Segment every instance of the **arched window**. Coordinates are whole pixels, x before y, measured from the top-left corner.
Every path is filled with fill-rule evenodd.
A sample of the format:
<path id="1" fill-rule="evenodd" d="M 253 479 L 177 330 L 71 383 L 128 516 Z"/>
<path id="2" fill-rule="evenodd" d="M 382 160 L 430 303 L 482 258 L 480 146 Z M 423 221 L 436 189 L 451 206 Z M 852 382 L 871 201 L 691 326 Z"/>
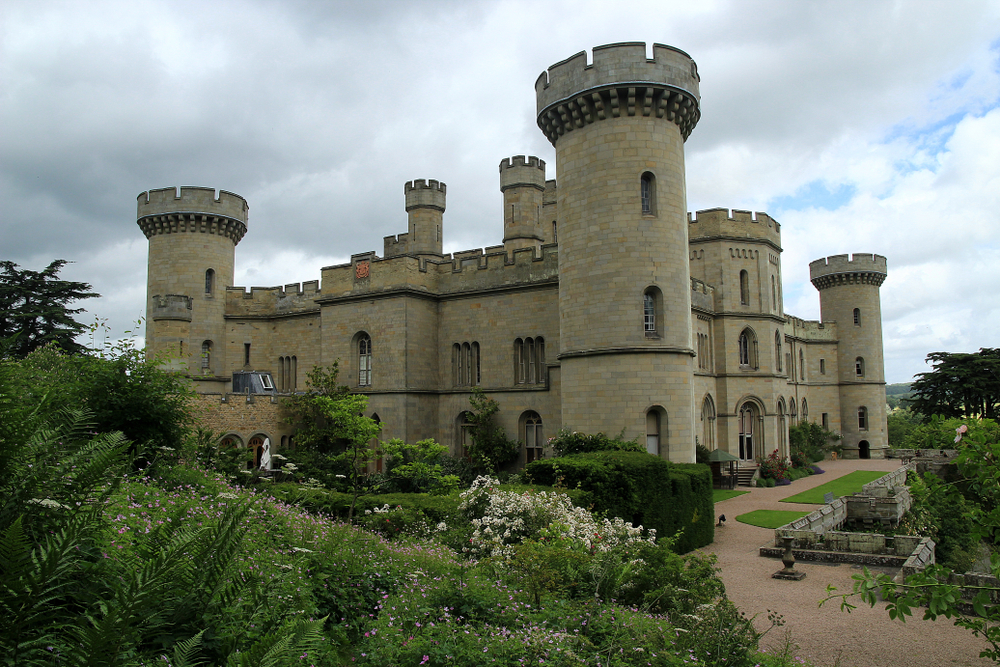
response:
<path id="1" fill-rule="evenodd" d="M 802 421 L 806 421 L 808 417 L 808 406 L 806 398 L 802 399 L 801 415 Z"/>
<path id="2" fill-rule="evenodd" d="M 776 283 L 775 276 L 771 275 L 771 286 L 772 302 L 772 306 L 773 310 L 777 311 L 777 296 Z"/>
<path id="3" fill-rule="evenodd" d="M 865 377 L 865 363 L 863 357 L 857 357 L 855 361 L 855 369 L 856 377 L 861 378 Z"/>
<path id="4" fill-rule="evenodd" d="M 775 332 L 775 357 L 776 371 L 780 373 L 782 370 L 782 339 L 781 332 Z"/>
<path id="5" fill-rule="evenodd" d="M 805 381 L 805 370 L 804 351 L 800 346 L 799 355 L 799 377 L 800 381 Z"/>
<path id="6" fill-rule="evenodd" d="M 702 445 L 711 450 L 716 448 L 715 424 L 716 414 L 714 403 L 710 395 L 706 395 L 701 410 L 702 432 Z"/>
<path id="7" fill-rule="evenodd" d="M 660 444 L 661 422 L 660 411 L 656 408 L 651 408 L 646 414 L 646 448 L 648 453 L 656 456 L 660 456 Z"/>
<path id="8" fill-rule="evenodd" d="M 747 402 L 740 407 L 738 412 L 739 426 L 739 459 L 746 461 L 755 461 L 755 449 L 758 443 L 756 441 L 758 415 L 758 411 L 753 403 Z"/>
<path id="9" fill-rule="evenodd" d="M 797 407 L 797 403 L 794 397 L 789 397 L 789 408 L 791 423 L 793 424 L 797 423 L 798 412 Z"/>
<path id="10" fill-rule="evenodd" d="M 215 272 L 212 268 L 205 271 L 205 295 L 211 295 L 214 293 L 215 285 Z"/>
<path id="11" fill-rule="evenodd" d="M 480 384 L 481 374 L 480 347 L 478 342 L 455 343 L 452 347 L 453 381 L 453 386 L 474 386 Z"/>
<path id="12" fill-rule="evenodd" d="M 745 270 L 741 270 L 739 275 L 740 293 L 740 305 L 750 305 L 749 273 Z"/>
<path id="13" fill-rule="evenodd" d="M 525 464 L 543 458 L 544 437 L 543 439 L 542 421 L 537 412 L 529 411 L 522 414 L 521 423 L 522 442 L 524 443 L 525 451 Z"/>
<path id="14" fill-rule="evenodd" d="M 540 337 L 532 338 L 516 339 L 514 347 L 515 384 L 544 384 L 546 379 L 545 366 L 544 339 Z"/>
<path id="15" fill-rule="evenodd" d="M 278 390 L 282 392 L 286 391 L 286 364 L 285 357 L 279 357 L 278 362 L 278 373 L 277 378 L 278 386 Z"/>
<path id="16" fill-rule="evenodd" d="M 658 337 L 662 336 L 662 326 L 663 321 L 662 312 L 662 292 L 657 288 L 652 286 L 645 289 L 643 296 L 643 324 L 644 332 L 647 337 Z"/>
<path id="17" fill-rule="evenodd" d="M 758 368 L 757 355 L 757 343 L 756 336 L 750 328 L 746 328 L 740 334 L 738 340 L 738 348 L 739 366 L 746 370 Z"/>
<path id="18" fill-rule="evenodd" d="M 655 176 L 650 172 L 646 172 L 642 174 L 640 181 L 641 209 L 643 215 L 656 215 L 656 199 Z"/>
<path id="19" fill-rule="evenodd" d="M 854 323 L 857 327 L 861 325 L 861 312 L 859 308 L 855 308 L 853 311 L 853 315 Z"/>
<path id="20" fill-rule="evenodd" d="M 363 333 L 358 336 L 357 342 L 358 360 L 358 386 L 371 386 L 372 382 L 372 342 L 370 337 L 367 333 Z"/>
<path id="21" fill-rule="evenodd" d="M 863 406 L 858 408 L 858 430 L 864 431 L 868 429 L 868 412 L 866 407 Z"/>
<path id="22" fill-rule="evenodd" d="M 786 452 L 787 436 L 788 434 L 787 421 L 785 413 L 785 402 L 783 397 L 779 397 L 777 402 L 778 432 L 779 448 L 782 452 Z"/>
<path id="23" fill-rule="evenodd" d="M 290 371 L 290 385 L 289 390 L 294 391 L 297 387 L 297 356 L 293 355 L 291 358 Z"/>
<path id="24" fill-rule="evenodd" d="M 207 340 L 202 343 L 201 352 L 201 366 L 203 373 L 211 373 L 212 365 L 212 359 L 213 343 L 211 340 Z"/>

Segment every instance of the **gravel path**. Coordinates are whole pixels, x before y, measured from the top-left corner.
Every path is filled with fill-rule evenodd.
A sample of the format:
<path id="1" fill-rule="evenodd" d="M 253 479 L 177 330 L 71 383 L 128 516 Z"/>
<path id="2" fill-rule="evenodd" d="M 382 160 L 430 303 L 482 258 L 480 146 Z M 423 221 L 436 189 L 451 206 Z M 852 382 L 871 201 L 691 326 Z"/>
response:
<path id="1" fill-rule="evenodd" d="M 758 547 L 773 541 L 773 531 L 740 523 L 734 517 L 756 509 L 799 510 L 811 511 L 818 506 L 778 502 L 783 498 L 826 483 L 855 470 L 893 470 L 900 464 L 893 460 L 852 460 L 820 463 L 826 473 L 798 480 L 788 486 L 750 489 L 750 493 L 716 504 L 716 514 L 726 514 L 727 524 L 715 530 L 715 541 L 703 550 L 717 555 L 729 598 L 746 614 L 764 621 L 770 609 L 784 616 L 785 626 L 773 629 L 761 643 L 770 650 L 780 649 L 788 637 L 799 648 L 794 652 L 819 667 L 932 667 L 994 665 L 992 661 L 977 657 L 987 643 L 946 619 L 927 621 L 911 618 L 904 623 L 890 620 L 882 603 L 873 608 L 859 607 L 851 613 L 842 612 L 835 600 L 819 608 L 817 603 L 826 596 L 826 588 L 829 583 L 846 592 L 853 587 L 852 575 L 861 572 L 861 566 L 797 562 L 796 569 L 806 572 L 806 579 L 797 582 L 771 579 L 771 575 L 782 568 L 780 560 L 758 557 Z"/>

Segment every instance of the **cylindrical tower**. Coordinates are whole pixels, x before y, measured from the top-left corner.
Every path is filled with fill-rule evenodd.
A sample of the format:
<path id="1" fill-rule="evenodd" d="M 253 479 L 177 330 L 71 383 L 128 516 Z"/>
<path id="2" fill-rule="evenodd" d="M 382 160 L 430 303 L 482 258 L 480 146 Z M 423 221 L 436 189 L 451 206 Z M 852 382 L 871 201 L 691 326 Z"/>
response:
<path id="1" fill-rule="evenodd" d="M 838 255 L 810 262 L 810 280 L 820 293 L 821 317 L 822 322 L 835 322 L 838 342 L 838 376 L 844 456 L 854 458 L 882 458 L 887 447 L 886 402 L 879 288 L 887 276 L 886 258 L 879 255 L 857 253 L 852 256 Z"/>
<path id="2" fill-rule="evenodd" d="M 562 424 L 567 428 L 591 432 L 618 433 L 624 426 L 626 438 L 645 436 L 648 449 L 674 461 L 694 461 L 693 357 L 684 156 L 684 143 L 699 119 L 699 79 L 694 61 L 683 51 L 654 43 L 652 59 L 647 59 L 644 43 L 620 43 L 594 48 L 591 66 L 583 52 L 552 66 L 535 81 L 538 125 L 556 148 L 558 183 Z"/>
<path id="3" fill-rule="evenodd" d="M 500 189 L 503 194 L 504 228 L 503 244 L 508 254 L 517 249 L 533 247 L 537 249 L 544 241 L 543 231 L 540 226 L 540 219 L 545 187 L 545 162 L 534 156 L 515 156 L 501 161 L 499 166 L 500 174 Z"/>
<path id="4" fill-rule="evenodd" d="M 149 241 L 146 322 L 146 349 L 149 359 L 160 355 L 169 368 L 200 376 L 222 375 L 225 371 L 224 316 L 227 287 L 233 284 L 235 247 L 247 232 L 248 205 L 243 198 L 233 193 L 200 187 L 182 187 L 151 190 L 138 195 L 137 223 Z"/>
<path id="5" fill-rule="evenodd" d="M 440 256 L 442 252 L 442 226 L 446 200 L 446 184 L 435 180 L 418 179 L 404 184 L 405 208 L 408 215 L 408 254 L 419 255 L 431 254 Z"/>

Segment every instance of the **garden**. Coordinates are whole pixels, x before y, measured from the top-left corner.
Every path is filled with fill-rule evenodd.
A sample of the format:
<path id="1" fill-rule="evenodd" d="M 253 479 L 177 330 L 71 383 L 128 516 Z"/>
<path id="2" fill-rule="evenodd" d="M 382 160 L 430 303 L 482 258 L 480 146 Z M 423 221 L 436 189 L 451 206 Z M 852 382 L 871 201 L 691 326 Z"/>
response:
<path id="1" fill-rule="evenodd" d="M 356 437 L 307 449 L 321 465 L 299 461 L 281 482 L 240 473 L 241 454 L 218 444 L 218 437 L 192 430 L 182 380 L 161 372 L 125 346 L 101 355 L 68 356 L 46 348 L 17 361 L 0 362 L 0 650 L 11 665 L 524 665 L 785 665 L 790 658 L 758 654 L 759 639 L 781 619 L 747 619 L 728 601 L 713 558 L 689 550 L 712 539 L 711 477 L 706 467 L 670 465 L 617 438 L 564 434 L 552 445 L 564 452 L 505 480 L 476 469 L 466 489 L 464 464 L 446 460 L 432 443 L 395 443 L 378 453 L 389 460 L 380 479 L 370 472 L 369 431 L 352 421 L 358 413 L 329 404 L 328 424 Z M 485 420 L 477 455 L 481 467 L 502 459 L 505 436 Z M 677 502 L 649 503 L 649 485 L 666 485 Z M 337 488 L 328 488 L 313 475 L 324 467 Z"/>

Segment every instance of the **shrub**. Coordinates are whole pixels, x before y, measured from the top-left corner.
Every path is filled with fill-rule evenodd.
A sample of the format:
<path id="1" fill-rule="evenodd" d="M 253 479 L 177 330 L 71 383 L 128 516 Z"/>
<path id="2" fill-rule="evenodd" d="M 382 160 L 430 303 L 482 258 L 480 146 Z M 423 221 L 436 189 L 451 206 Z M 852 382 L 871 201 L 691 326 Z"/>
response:
<path id="1" fill-rule="evenodd" d="M 789 468 L 789 465 L 779 453 L 776 448 L 766 459 L 762 458 L 758 458 L 759 473 L 761 478 L 777 480 L 785 479 Z"/>
<path id="2" fill-rule="evenodd" d="M 563 486 L 587 492 L 595 512 L 621 518 L 627 522 L 656 530 L 658 536 L 665 537 L 681 533 L 675 547 L 682 553 L 709 544 L 714 538 L 714 507 L 712 497 L 711 471 L 707 466 L 698 464 L 674 464 L 643 452 L 604 451 L 535 461 L 527 466 L 525 473 L 538 483 L 552 485 L 560 481 Z"/>
<path id="3" fill-rule="evenodd" d="M 576 454 L 603 451 L 622 451 L 645 452 L 645 448 L 636 441 L 629 441 L 623 440 L 621 435 L 615 438 L 611 438 L 602 433 L 588 434 L 561 429 L 555 437 L 549 439 L 548 445 L 558 457 Z"/>
<path id="4" fill-rule="evenodd" d="M 802 421 L 789 427 L 789 438 L 790 452 L 793 466 L 800 467 L 823 460 L 828 453 L 833 452 L 841 453 L 843 448 L 839 443 L 841 439 L 840 435 L 825 429 L 818 423 L 806 421 Z"/>

